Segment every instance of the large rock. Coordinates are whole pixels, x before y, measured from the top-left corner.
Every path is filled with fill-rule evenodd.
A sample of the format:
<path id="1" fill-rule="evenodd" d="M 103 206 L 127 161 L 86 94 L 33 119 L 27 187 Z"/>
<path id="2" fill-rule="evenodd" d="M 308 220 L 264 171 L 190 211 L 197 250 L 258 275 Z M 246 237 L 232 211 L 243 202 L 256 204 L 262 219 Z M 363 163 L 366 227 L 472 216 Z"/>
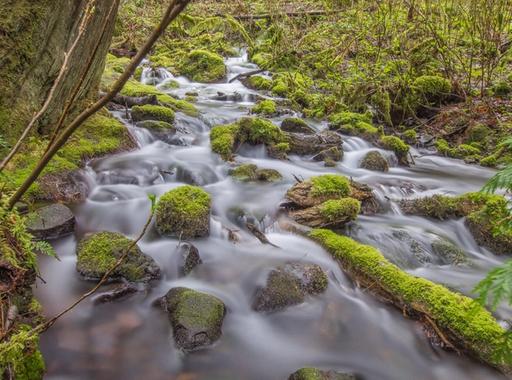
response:
<path id="1" fill-rule="evenodd" d="M 162 307 L 166 310 L 173 329 L 173 335 L 177 346 L 187 351 L 197 349 L 211 344 L 218 340 L 222 333 L 222 325 L 226 312 L 226 308 L 223 302 L 219 299 L 211 295 L 182 287 L 178 287 L 170 290 L 162 300 Z"/>
<path id="2" fill-rule="evenodd" d="M 468 259 L 464 250 L 460 248 L 447 239 L 442 238 L 438 238 L 431 243 L 432 250 L 445 264 L 460 265 L 468 263 Z"/>
<path id="3" fill-rule="evenodd" d="M 174 111 L 170 108 L 162 106 L 156 105 L 148 105 L 136 106 L 132 107 L 131 111 L 131 115 L 134 122 L 139 122 L 149 120 L 160 121 L 165 122 L 170 124 L 174 123 L 175 115 Z"/>
<path id="4" fill-rule="evenodd" d="M 355 375 L 350 373 L 343 373 L 332 371 L 324 371 L 314 368 L 302 368 L 289 376 L 288 380 L 356 380 L 359 378 Z"/>
<path id="5" fill-rule="evenodd" d="M 210 227 L 210 221 L 211 199 L 210 195 L 199 187 L 185 185 L 172 190 L 163 195 L 158 202 L 156 210 L 156 229 L 162 235 L 178 237 L 184 240 L 199 237 L 204 237 L 209 235 Z"/>
<path id="6" fill-rule="evenodd" d="M 26 221 L 27 229 L 35 238 L 47 240 L 54 239 L 74 233 L 75 221 L 75 217 L 69 208 L 62 204 L 53 204 L 37 210 L 29 214 Z"/>
<path id="7" fill-rule="evenodd" d="M 87 236 L 80 241 L 77 248 L 77 262 L 76 267 L 78 272 L 87 279 L 97 280 L 101 278 L 115 265 L 119 259 L 133 243 L 133 241 L 118 233 L 110 232 L 101 232 Z M 141 251 L 136 244 L 130 251 L 123 261 L 109 276 L 109 280 L 116 280 L 123 279 L 133 282 L 146 282 L 160 277 L 160 269 L 152 258 Z"/>
<path id="8" fill-rule="evenodd" d="M 324 131 L 317 134 L 290 133 L 286 133 L 289 143 L 290 148 L 289 153 L 301 155 L 317 154 L 329 148 L 336 147 L 340 149 L 343 142 L 340 135 L 331 131 Z"/>
<path id="9" fill-rule="evenodd" d="M 299 210 L 294 210 L 289 213 L 289 216 L 296 222 L 312 228 L 339 228 L 351 221 L 356 219 L 360 209 L 360 202 L 353 198 L 348 197 L 346 198 L 329 200 L 319 205 Z"/>
<path id="10" fill-rule="evenodd" d="M 253 309 L 260 312 L 268 312 L 281 310 L 287 307 L 303 303 L 307 295 L 314 295 L 322 293 L 326 290 L 328 284 L 328 280 L 326 275 L 322 268 L 316 264 L 297 262 L 293 262 L 284 265 L 272 270 L 267 277 L 266 285 L 256 291 L 253 303 Z"/>
<path id="11" fill-rule="evenodd" d="M 286 132 L 296 133 L 309 134 L 314 134 L 317 132 L 311 127 L 303 120 L 299 118 L 287 118 L 282 121 L 281 125 L 281 129 Z"/>
<path id="12" fill-rule="evenodd" d="M 205 50 L 193 50 L 188 54 L 180 68 L 181 73 L 196 82 L 210 83 L 219 81 L 225 78 L 227 71 L 223 58 L 216 53 Z"/>
<path id="13" fill-rule="evenodd" d="M 380 152 L 376 151 L 369 151 L 365 156 L 361 162 L 360 167 L 364 169 L 375 171 L 387 172 L 389 170 L 389 166 L 388 161 L 384 158 Z"/>
<path id="14" fill-rule="evenodd" d="M 259 168 L 253 164 L 243 164 L 232 170 L 229 173 L 232 177 L 240 181 L 245 182 L 275 182 L 281 180 L 282 178 L 281 174 L 277 170 L 271 169 Z"/>

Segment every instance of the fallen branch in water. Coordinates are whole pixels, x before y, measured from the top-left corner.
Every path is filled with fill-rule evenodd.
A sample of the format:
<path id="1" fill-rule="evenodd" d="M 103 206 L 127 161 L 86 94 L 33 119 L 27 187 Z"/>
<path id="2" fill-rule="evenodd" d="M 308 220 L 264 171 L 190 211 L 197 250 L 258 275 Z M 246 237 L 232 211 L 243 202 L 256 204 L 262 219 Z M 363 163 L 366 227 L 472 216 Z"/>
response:
<path id="1" fill-rule="evenodd" d="M 260 231 L 257 226 L 251 223 L 247 222 L 246 225 L 247 229 L 263 244 L 267 244 L 277 248 L 281 248 L 276 245 L 270 242 L 263 232 Z"/>
<path id="2" fill-rule="evenodd" d="M 248 71 L 250 72 L 240 73 L 238 74 L 227 82 L 230 83 L 231 83 L 235 81 L 236 80 L 243 78 L 247 78 L 253 75 L 255 75 L 263 72 L 267 70 L 264 69 L 256 69 L 258 70 Z"/>

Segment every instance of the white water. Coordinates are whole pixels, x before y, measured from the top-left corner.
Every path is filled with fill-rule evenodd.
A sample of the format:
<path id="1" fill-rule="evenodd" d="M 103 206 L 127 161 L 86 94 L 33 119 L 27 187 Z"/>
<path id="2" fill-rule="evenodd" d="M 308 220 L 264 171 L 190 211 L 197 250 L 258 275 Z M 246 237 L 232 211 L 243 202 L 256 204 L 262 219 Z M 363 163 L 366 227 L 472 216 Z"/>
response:
<path id="1" fill-rule="evenodd" d="M 123 300 L 101 305 L 86 301 L 42 336 L 42 345 L 48 368 L 47 379 L 287 379 L 288 375 L 301 367 L 310 366 L 358 373 L 366 379 L 384 380 L 411 379 L 500 379 L 496 372 L 468 359 L 431 347 L 418 324 L 404 318 L 400 312 L 377 301 L 349 281 L 338 266 L 322 248 L 304 238 L 279 230 L 274 218 L 286 191 L 295 182 L 294 175 L 306 178 L 323 173 L 341 173 L 373 187 L 386 212 L 375 216 L 362 216 L 346 230 L 354 238 L 377 247 L 392 261 L 410 272 L 467 293 L 499 259 L 476 244 L 462 221 L 435 222 L 422 218 L 402 215 L 393 200 L 439 193 L 456 194 L 478 190 L 493 171 L 413 150 L 416 164 L 410 168 L 393 167 L 387 174 L 358 169 L 359 160 L 374 147 L 359 138 L 345 136 L 343 160 L 334 168 L 326 168 L 306 157 L 291 156 L 289 162 L 267 158 L 262 147 L 241 150 L 236 162 L 252 162 L 261 167 L 278 169 L 285 179 L 278 184 L 247 184 L 234 182 L 227 174 L 230 166 L 210 151 L 208 134 L 212 124 L 232 122 L 247 114 L 257 93 L 244 87 L 240 82 L 212 84 L 194 83 L 161 71 L 155 81 L 145 69 L 143 81 L 147 83 L 177 79 L 181 88 L 168 91 L 179 97 L 190 91 L 199 93 L 197 106 L 201 113 L 199 120 L 177 113 L 181 147 L 156 140 L 148 131 L 127 125 L 141 146 L 138 150 L 90 162 L 83 176 L 92 189 L 88 200 L 74 207 L 78 227 L 75 235 L 54 242 L 61 261 L 47 258 L 41 261 L 42 276 L 48 283 L 35 290 L 48 316 L 57 313 L 92 285 L 80 279 L 75 270 L 77 240 L 85 233 L 104 230 L 115 231 L 134 237 L 139 233 L 149 213 L 148 194 L 160 195 L 184 183 L 199 184 L 213 196 L 213 210 L 210 238 L 195 241 L 204 262 L 187 277 L 179 278 L 177 268 L 177 240 L 159 237 L 152 229 L 139 244 L 142 250 L 153 257 L 162 269 L 162 278 L 147 289 Z M 185 286 L 211 293 L 222 299 L 228 308 L 221 339 L 212 347 L 185 355 L 174 347 L 168 317 L 151 303 L 175 286 Z M 290 259 L 319 263 L 329 274 L 329 285 L 325 294 L 309 299 L 305 303 L 274 314 L 258 314 L 250 309 L 253 294 L 271 268 Z M 432 251 L 431 242 L 438 237 L 447 238 L 464 249 L 471 264 L 462 266 L 444 265 Z M 261 243 L 242 229 L 243 224 L 235 211 L 240 208 L 266 231 L 268 238 L 282 250 Z M 243 57 L 228 59 L 229 77 L 256 68 Z M 229 242 L 224 227 L 240 229 L 241 241 L 236 244 Z M 211 100 L 218 92 L 239 96 L 240 101 Z M 411 241 L 421 248 L 421 260 L 411 253 Z M 324 123 L 310 122 L 318 131 L 327 127 Z M 508 317 L 508 310 L 501 310 L 501 316 Z M 391 158 L 390 152 L 381 151 Z"/>

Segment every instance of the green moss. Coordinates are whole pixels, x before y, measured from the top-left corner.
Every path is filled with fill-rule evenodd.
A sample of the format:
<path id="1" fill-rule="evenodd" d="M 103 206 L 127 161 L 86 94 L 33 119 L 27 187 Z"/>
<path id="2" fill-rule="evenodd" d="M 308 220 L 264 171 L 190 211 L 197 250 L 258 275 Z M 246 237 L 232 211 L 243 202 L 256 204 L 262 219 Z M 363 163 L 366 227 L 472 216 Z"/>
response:
<path id="1" fill-rule="evenodd" d="M 438 103 L 449 95 L 452 89 L 450 81 L 446 79 L 439 76 L 421 76 L 415 79 L 413 83 L 413 88 L 416 94 L 417 94 L 423 99 L 430 103 Z"/>
<path id="2" fill-rule="evenodd" d="M 395 136 L 383 136 L 380 140 L 381 143 L 384 148 L 387 149 L 394 151 L 397 155 L 403 155 L 407 154 L 409 150 L 409 146 L 402 140 L 399 138 Z"/>
<path id="3" fill-rule="evenodd" d="M 376 140 L 381 134 L 379 129 L 371 124 L 371 116 L 367 114 L 361 114 L 349 112 L 340 112 L 342 113 L 333 114 L 329 119 L 329 128 L 332 130 L 336 130 L 345 134 L 358 136 L 370 140 Z"/>
<path id="4" fill-rule="evenodd" d="M 480 165 L 489 167 L 493 167 L 496 166 L 497 162 L 497 159 L 495 155 L 493 154 L 491 155 L 490 155 L 481 159 L 480 161 Z"/>
<path id="5" fill-rule="evenodd" d="M 321 215 L 329 221 L 335 221 L 340 219 L 344 217 L 350 220 L 355 220 L 360 211 L 360 203 L 357 199 L 351 198 L 343 198 L 339 199 L 333 200 L 328 200 L 320 205 L 320 209 Z"/>
<path id="6" fill-rule="evenodd" d="M 410 275 L 391 263 L 375 248 L 363 245 L 347 237 L 338 235 L 328 230 L 315 230 L 310 233 L 310 237 L 321 244 L 338 260 L 342 263 L 344 269 L 372 284 L 376 284 L 390 296 L 409 307 L 413 306 L 425 313 L 444 331 L 449 331 L 457 337 L 459 342 L 464 342 L 469 351 L 491 364 L 498 366 L 503 363 L 496 361 L 499 342 L 503 337 L 504 331 L 490 313 L 472 299 L 453 292 L 440 285 L 435 284 L 427 280 Z"/>
<path id="7" fill-rule="evenodd" d="M 274 182 L 282 179 L 281 174 L 277 171 L 273 169 L 259 169 L 256 165 L 252 164 L 244 164 L 230 171 L 230 175 L 240 181 L 246 182 L 253 181 L 270 182 Z"/>
<path id="8" fill-rule="evenodd" d="M 223 159 L 227 160 L 231 159 L 235 145 L 239 129 L 239 126 L 236 124 L 232 124 L 228 125 L 216 126 L 211 129 L 210 135 L 211 147 L 213 152 L 220 154 Z"/>
<path id="9" fill-rule="evenodd" d="M 151 120 L 162 121 L 170 124 L 174 123 L 175 115 L 173 110 L 169 108 L 161 106 L 153 105 L 144 105 L 140 106 L 133 106 L 131 110 L 132 119 L 136 122 L 141 121 L 147 120 Z"/>
<path id="10" fill-rule="evenodd" d="M 222 57 L 215 53 L 205 50 L 195 50 L 190 52 L 182 64 L 180 68 L 181 73 L 185 75 L 194 81 L 206 83 L 210 83 L 222 80 L 225 76 L 227 71 Z"/>
<path id="11" fill-rule="evenodd" d="M 252 75 L 254 76 L 249 77 L 247 81 L 249 85 L 249 87 L 258 90 L 271 90 L 272 86 L 272 81 L 269 79 L 262 76 L 256 75 Z"/>
<path id="12" fill-rule="evenodd" d="M 170 131 L 175 130 L 175 127 L 171 124 L 167 122 L 163 121 L 149 120 L 143 120 L 145 121 L 138 122 L 137 125 L 138 127 L 160 132 L 165 131 Z"/>
<path id="13" fill-rule="evenodd" d="M 323 175 L 310 178 L 312 184 L 311 193 L 312 197 L 320 197 L 336 195 L 336 196 L 343 197 L 349 196 L 351 191 L 350 188 L 350 184 L 349 180 L 345 177 L 340 175 L 330 174 Z"/>
<path id="14" fill-rule="evenodd" d="M 323 372 L 315 368 L 303 368 L 293 373 L 289 378 L 289 380 L 322 380 L 326 379 Z"/>
<path id="15" fill-rule="evenodd" d="M 86 237 L 79 242 L 77 249 L 77 269 L 84 277 L 92 279 L 99 279 L 113 267 L 118 260 L 133 243 L 133 241 L 118 233 L 110 232 L 100 232 Z M 111 278 L 123 278 L 129 281 L 145 281 L 154 276 L 158 269 L 154 269 L 155 265 L 151 259 L 143 254 L 136 245 L 130 251 L 121 265 L 111 273 Z"/>
<path id="16" fill-rule="evenodd" d="M 272 85 L 272 93 L 279 96 L 286 97 L 292 97 L 292 94 L 298 91 L 306 91 L 313 85 L 313 81 L 305 75 L 297 71 L 292 71 L 288 72 L 284 72 L 276 74 L 273 78 Z"/>
<path id="17" fill-rule="evenodd" d="M 169 95 L 164 93 L 155 87 L 156 86 L 146 85 L 133 80 L 129 80 L 125 85 L 121 91 L 121 95 L 133 97 L 140 97 L 144 96 L 155 95 L 159 103 L 164 106 L 172 108 L 175 111 L 180 111 L 190 116 L 197 117 L 199 113 L 194 105 L 184 100 L 179 100 Z"/>
<path id="18" fill-rule="evenodd" d="M 276 103 L 272 100 L 268 99 L 260 101 L 252 108 L 251 112 L 258 114 L 261 114 L 267 116 L 272 116 L 276 114 L 277 112 L 277 107 Z"/>
<path id="19" fill-rule="evenodd" d="M 353 125 L 359 122 L 362 122 L 370 124 L 372 122 L 371 115 L 367 113 L 363 114 L 359 113 L 347 112 L 342 112 L 331 115 L 329 118 L 330 125 L 334 127 L 339 127 L 345 125 Z"/>
<path id="20" fill-rule="evenodd" d="M 180 237 L 184 239 L 206 236 L 209 234 L 209 222 L 211 203 L 211 198 L 209 194 L 199 187 L 185 185 L 172 190 L 166 193 L 159 199 L 156 210 L 156 226 L 159 234 Z"/>
<path id="21" fill-rule="evenodd" d="M 106 60 L 105 68 L 101 80 L 101 88 L 106 92 L 110 87 L 121 75 L 130 62 L 131 60 L 126 57 L 121 57 L 119 58 L 111 54 L 108 54 Z"/>
<path id="22" fill-rule="evenodd" d="M 240 140 L 252 144 L 258 144 L 275 145 L 280 143 L 287 142 L 286 137 L 279 127 L 274 124 L 269 120 L 260 118 L 250 118 L 246 117 L 239 120 L 238 124 L 240 127 L 239 134 L 240 132 Z"/>
<path id="23" fill-rule="evenodd" d="M 473 156 L 479 156 L 482 151 L 478 148 L 468 144 L 461 144 L 452 149 L 449 144 L 446 140 L 442 139 L 437 139 L 435 145 L 439 153 L 449 157 L 456 158 L 465 158 Z"/>
<path id="24" fill-rule="evenodd" d="M 402 136 L 405 141 L 406 142 L 410 144 L 415 144 L 417 140 L 417 132 L 413 129 L 409 129 L 405 131 L 404 131 L 402 135 Z"/>
<path id="25" fill-rule="evenodd" d="M 271 67 L 272 55 L 267 53 L 256 53 L 258 54 L 254 54 L 251 58 L 251 61 L 263 69 L 268 69 Z"/>

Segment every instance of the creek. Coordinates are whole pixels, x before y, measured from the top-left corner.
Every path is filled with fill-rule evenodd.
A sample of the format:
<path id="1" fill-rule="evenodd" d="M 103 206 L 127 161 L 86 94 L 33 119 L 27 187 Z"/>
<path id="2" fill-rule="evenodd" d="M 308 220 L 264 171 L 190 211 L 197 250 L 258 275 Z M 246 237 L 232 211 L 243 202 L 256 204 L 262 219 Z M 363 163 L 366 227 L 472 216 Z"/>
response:
<path id="1" fill-rule="evenodd" d="M 159 69 L 157 85 L 165 89 L 166 80 L 177 80 L 181 87 L 165 91 L 182 98 L 188 92 L 196 92 L 200 117 L 194 118 L 177 112 L 176 120 L 179 136 L 171 145 L 156 139 L 148 130 L 137 128 L 121 112 L 113 113 L 123 121 L 139 145 L 139 149 L 91 161 L 83 171 L 83 179 L 91 190 L 86 201 L 72 207 L 78 222 L 75 234 L 53 242 L 61 261 L 43 257 L 40 262 L 41 276 L 47 283 L 37 285 L 36 294 L 48 316 L 54 315 L 91 287 L 91 283 L 81 279 L 75 269 L 77 242 L 85 233 L 108 230 L 135 237 L 141 230 L 150 212 L 149 194 L 161 195 L 182 184 L 196 184 L 212 195 L 213 205 L 210 237 L 193 241 L 204 262 L 185 278 L 178 274 L 178 240 L 160 237 L 152 228 L 139 243 L 141 250 L 153 257 L 162 270 L 162 278 L 136 294 L 115 302 L 100 304 L 87 300 L 40 337 L 48 369 L 46 379 L 237 379 L 260 379 L 283 380 L 300 367 L 314 367 L 357 372 L 367 380 L 501 379 L 497 372 L 467 358 L 431 346 L 419 323 L 404 318 L 400 311 L 380 302 L 351 282 L 327 252 L 308 239 L 280 229 L 275 217 L 286 192 L 295 182 L 295 176 L 305 178 L 324 173 L 339 173 L 371 186 L 384 210 L 375 216 L 361 216 L 344 231 L 357 240 L 379 248 L 388 259 L 412 274 L 430 279 L 467 295 L 488 270 L 504 260 L 477 245 L 462 220 L 436 221 L 401 214 L 397 200 L 436 194 L 458 194 L 478 190 L 494 174 L 492 170 L 437 156 L 425 149 L 411 149 L 416 163 L 410 167 L 393 165 L 387 173 L 359 169 L 359 162 L 369 150 L 378 150 L 393 162 L 393 153 L 379 149 L 359 138 L 344 136 L 344 157 L 334 168 L 327 168 L 307 157 L 291 156 L 285 161 L 268 158 L 263 147 L 244 147 L 237 152 L 237 163 L 255 163 L 258 167 L 277 169 L 283 176 L 283 181 L 271 184 L 243 183 L 233 180 L 227 173 L 234 166 L 210 151 L 209 130 L 213 125 L 233 122 L 248 114 L 259 94 L 245 87 L 237 80 L 232 83 L 200 84 Z M 186 355 L 174 347 L 168 316 L 153 303 L 175 286 L 184 286 L 209 293 L 221 298 L 228 308 L 221 339 L 213 346 Z M 326 293 L 307 299 L 306 303 L 271 314 L 257 313 L 250 308 L 254 292 L 272 268 L 291 259 L 317 263 L 328 273 L 329 283 Z M 447 239 L 465 251 L 467 263 L 460 265 L 448 264 L 431 248 L 435 239 Z M 264 245 L 241 227 L 243 222 L 236 212 L 242 208 L 246 219 L 256 223 L 276 247 Z M 226 60 L 228 79 L 257 67 L 242 56 Z M 239 230 L 240 240 L 236 245 L 228 239 L 228 231 L 224 227 Z M 326 122 L 307 121 L 318 131 L 328 128 Z M 235 96 L 236 100 L 215 100 L 218 92 Z M 503 308 L 498 311 L 499 318 L 510 318 L 510 310 Z M 155 82 L 146 68 L 141 81 Z M 272 119 L 277 124 L 288 114 Z"/>

